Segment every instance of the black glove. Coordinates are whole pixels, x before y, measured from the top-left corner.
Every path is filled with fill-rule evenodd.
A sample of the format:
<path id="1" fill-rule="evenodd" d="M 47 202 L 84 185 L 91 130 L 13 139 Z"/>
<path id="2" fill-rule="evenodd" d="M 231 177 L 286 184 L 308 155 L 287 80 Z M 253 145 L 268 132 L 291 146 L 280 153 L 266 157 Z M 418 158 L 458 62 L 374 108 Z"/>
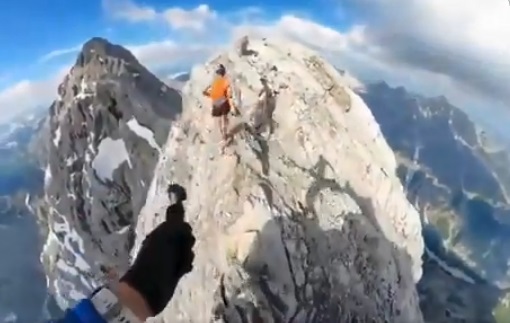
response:
<path id="1" fill-rule="evenodd" d="M 192 265 L 194 254 L 192 250 L 195 240 L 190 225 L 184 221 L 184 208 L 181 202 L 186 199 L 186 192 L 182 186 L 173 184 L 169 186 L 168 192 L 171 203 L 166 212 L 166 221 L 161 224 L 145 238 L 133 265 L 121 279 L 139 292 L 145 299 L 155 315 L 162 311 L 170 300 L 181 277 L 192 270 Z"/>

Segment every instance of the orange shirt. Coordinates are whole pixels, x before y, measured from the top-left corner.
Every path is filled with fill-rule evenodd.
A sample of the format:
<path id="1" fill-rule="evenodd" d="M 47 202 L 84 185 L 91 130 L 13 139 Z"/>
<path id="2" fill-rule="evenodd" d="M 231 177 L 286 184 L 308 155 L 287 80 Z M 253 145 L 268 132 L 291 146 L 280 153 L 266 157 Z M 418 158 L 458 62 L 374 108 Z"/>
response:
<path id="1" fill-rule="evenodd" d="M 212 101 L 214 101 L 222 99 L 226 99 L 231 97 L 229 81 L 226 78 L 222 77 L 217 77 L 213 82 L 209 90 L 209 95 Z"/>

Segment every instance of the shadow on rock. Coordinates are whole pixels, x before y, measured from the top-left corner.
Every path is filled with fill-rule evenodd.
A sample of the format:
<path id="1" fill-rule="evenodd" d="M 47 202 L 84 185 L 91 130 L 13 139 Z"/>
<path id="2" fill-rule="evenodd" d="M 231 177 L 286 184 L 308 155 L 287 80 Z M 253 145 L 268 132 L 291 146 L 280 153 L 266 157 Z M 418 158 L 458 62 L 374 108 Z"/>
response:
<path id="1" fill-rule="evenodd" d="M 341 186 L 333 180 L 321 178 L 319 169 L 306 197 L 307 208 L 299 207 L 285 214 L 272 205 L 272 218 L 259 230 L 244 233 L 255 238 L 245 257 L 237 258 L 230 270 L 222 276 L 217 293 L 214 315 L 219 322 L 378 322 L 422 322 L 414 287 L 411 257 L 386 238 L 379 227 L 371 200 L 358 196 L 349 185 Z M 317 197 L 322 193 L 328 194 L 331 202 L 332 197 L 340 204 L 349 197 L 358 203 L 360 211 L 340 214 L 321 214 L 320 210 L 315 211 L 314 204 L 325 207 Z M 329 194 L 323 191 L 330 188 Z"/>
<path id="2" fill-rule="evenodd" d="M 258 96 L 264 95 L 264 99 L 257 102 L 257 105 L 253 111 L 250 122 L 242 122 L 232 127 L 228 133 L 228 136 L 233 138 L 237 135 L 242 136 L 245 140 L 248 138 L 248 143 L 261 163 L 263 176 L 268 176 L 270 171 L 269 154 L 269 146 L 266 139 L 261 134 L 265 126 L 269 127 L 269 137 L 274 131 L 274 125 L 273 114 L 276 108 L 277 102 L 276 92 L 271 89 L 264 78 L 261 79 L 262 88 Z M 249 134 L 249 137 L 244 136 Z"/>

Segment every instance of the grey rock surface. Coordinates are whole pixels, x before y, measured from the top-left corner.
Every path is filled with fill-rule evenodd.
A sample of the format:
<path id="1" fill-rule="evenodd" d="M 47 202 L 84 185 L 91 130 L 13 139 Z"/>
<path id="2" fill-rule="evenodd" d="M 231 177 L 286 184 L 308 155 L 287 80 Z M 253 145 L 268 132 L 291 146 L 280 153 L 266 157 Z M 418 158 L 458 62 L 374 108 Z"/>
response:
<path id="1" fill-rule="evenodd" d="M 48 121 L 50 140 L 46 143 L 48 162 L 45 173 L 44 218 L 41 222 L 46 225 L 47 239 L 42 255 L 48 276 L 49 288 L 57 297 L 60 306 L 64 307 L 82 297 L 94 288 L 101 276 L 99 265 L 113 266 L 121 271 L 127 268 L 134 236 L 133 227 L 139 211 L 145 202 L 146 195 L 161 148 L 167 139 L 170 123 L 182 112 L 182 99 L 178 92 L 166 86 L 138 62 L 130 52 L 101 38 L 94 38 L 85 43 L 75 63 L 59 87 L 59 98 L 52 104 Z"/>
<path id="2" fill-rule="evenodd" d="M 175 181 L 188 189 L 187 216 L 197 235 L 195 269 L 182 279 L 172 300 L 162 314 L 150 321 L 164 322 L 422 322 L 415 284 L 421 277 L 423 246 L 419 214 L 408 201 L 396 174 L 397 162 L 369 109 L 348 85 L 352 83 L 313 51 L 283 39 L 256 39 L 232 48 L 192 71 L 190 79 L 183 88 L 184 107 L 182 116 L 173 125 L 159 160 L 146 202 L 138 218 L 133 256 L 146 235 L 164 219 L 164 210 L 168 203 L 165 191 L 168 184 Z M 224 64 L 235 87 L 235 100 L 244 115 L 231 121 L 231 132 L 236 137 L 223 156 L 220 152 L 220 138 L 216 124 L 210 115 L 210 103 L 200 94 L 211 79 L 218 63 Z M 262 76 L 267 80 L 268 92 L 260 81 Z"/>

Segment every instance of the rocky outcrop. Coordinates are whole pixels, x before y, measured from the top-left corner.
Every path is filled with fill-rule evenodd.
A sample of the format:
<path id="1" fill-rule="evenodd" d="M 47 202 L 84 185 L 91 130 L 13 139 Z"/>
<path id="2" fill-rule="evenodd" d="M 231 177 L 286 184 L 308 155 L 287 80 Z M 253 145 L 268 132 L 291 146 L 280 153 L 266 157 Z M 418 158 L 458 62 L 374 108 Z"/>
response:
<path id="1" fill-rule="evenodd" d="M 422 322 L 415 285 L 421 276 L 421 260 L 423 245 L 419 215 L 406 198 L 403 188 L 396 174 L 397 162 L 370 111 L 359 96 L 346 85 L 351 83 L 314 52 L 294 43 L 279 39 L 267 40 L 250 40 L 243 50 L 233 48 L 192 71 L 190 80 L 183 89 L 185 104 L 182 117 L 174 123 L 156 169 L 146 202 L 138 218 L 134 254 L 145 235 L 164 219 L 164 210 L 167 204 L 166 187 L 171 182 L 181 183 L 188 189 L 187 216 L 197 235 L 195 269 L 183 278 L 169 306 L 156 321 L 179 322 Z M 223 156 L 220 152 L 218 130 L 210 115 L 209 104 L 201 94 L 219 62 L 225 65 L 235 86 L 236 99 L 244 116 L 232 120 L 231 127 L 236 139 Z M 268 81 L 261 85 L 261 77 Z"/>
<path id="2" fill-rule="evenodd" d="M 49 120 L 50 140 L 47 144 L 48 160 L 45 174 L 45 218 L 47 237 L 42 256 L 48 274 L 50 290 L 55 293 L 61 306 L 80 298 L 94 288 L 100 274 L 99 265 L 113 266 L 120 270 L 125 269 L 129 262 L 128 255 L 133 243 L 133 225 L 144 202 L 161 148 L 167 139 L 170 123 L 182 111 L 182 100 L 178 92 L 168 87 L 142 66 L 130 52 L 101 38 L 94 38 L 85 43 L 74 65 L 59 87 L 59 98 L 51 105 Z"/>

